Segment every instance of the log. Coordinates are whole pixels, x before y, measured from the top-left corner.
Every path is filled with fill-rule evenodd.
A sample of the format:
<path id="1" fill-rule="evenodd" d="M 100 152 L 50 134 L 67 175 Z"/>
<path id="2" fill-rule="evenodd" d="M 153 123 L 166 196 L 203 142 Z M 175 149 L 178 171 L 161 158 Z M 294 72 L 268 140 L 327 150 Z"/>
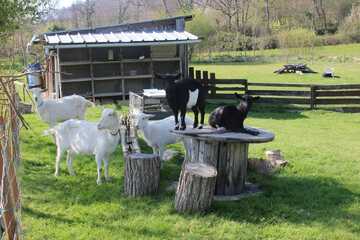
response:
<path id="1" fill-rule="evenodd" d="M 179 212 L 184 213 L 203 212 L 209 209 L 211 205 L 213 198 L 215 190 L 217 172 L 216 168 L 207 164 L 201 163 L 188 163 L 182 170 L 175 198 L 175 209 Z"/>
<path id="2" fill-rule="evenodd" d="M 244 190 L 245 186 L 245 182 L 247 173 L 248 153 L 248 143 L 236 143 L 222 142 L 219 147 L 219 157 L 217 165 L 218 172 L 218 176 L 216 186 L 216 195 L 229 195 L 240 194 Z"/>
<path id="3" fill-rule="evenodd" d="M 133 197 L 148 195 L 155 193 L 158 191 L 160 180 L 160 159 L 157 155 L 153 154 L 133 153 L 135 154 L 130 154 L 125 157 L 124 190 L 125 195 Z"/>

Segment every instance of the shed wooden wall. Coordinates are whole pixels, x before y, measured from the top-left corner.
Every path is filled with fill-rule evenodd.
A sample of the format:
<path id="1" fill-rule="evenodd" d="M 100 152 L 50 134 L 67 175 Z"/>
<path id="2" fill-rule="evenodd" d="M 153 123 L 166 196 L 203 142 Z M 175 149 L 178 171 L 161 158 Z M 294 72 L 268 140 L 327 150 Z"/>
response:
<path id="1" fill-rule="evenodd" d="M 140 91 L 145 88 L 165 88 L 166 84 L 163 80 L 154 78 L 154 73 L 183 73 L 183 77 L 187 77 L 187 46 L 183 44 L 181 45 L 162 45 L 150 46 L 120 47 L 108 48 L 110 47 L 61 49 L 57 50 L 59 65 L 62 96 L 70 95 L 75 93 L 89 98 L 104 97 L 122 97 L 124 100 L 128 95 L 129 91 Z M 109 50 L 111 53 L 112 58 L 109 58 Z"/>

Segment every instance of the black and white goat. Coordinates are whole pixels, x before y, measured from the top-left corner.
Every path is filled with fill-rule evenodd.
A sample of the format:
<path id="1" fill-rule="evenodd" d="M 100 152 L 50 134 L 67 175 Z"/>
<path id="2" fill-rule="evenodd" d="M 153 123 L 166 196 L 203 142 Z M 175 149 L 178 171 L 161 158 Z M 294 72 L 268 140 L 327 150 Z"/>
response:
<path id="1" fill-rule="evenodd" d="M 187 109 L 191 109 L 194 113 L 194 120 L 193 127 L 201 129 L 204 123 L 205 107 L 207 94 L 207 90 L 200 82 L 193 80 L 174 81 L 179 78 L 179 74 L 173 75 L 167 74 L 163 75 L 157 74 L 157 77 L 164 80 L 167 80 L 168 84 L 166 88 L 166 96 L 169 107 L 172 109 L 174 115 L 175 121 L 175 130 L 179 129 L 179 123 L 178 116 L 180 111 L 181 125 L 180 130 L 185 130 L 186 128 L 185 118 Z M 199 126 L 198 115 L 200 111 L 200 126 Z"/>
<path id="2" fill-rule="evenodd" d="M 224 106 L 220 106 L 210 113 L 209 120 L 209 125 L 214 128 L 224 128 L 229 131 L 248 133 L 257 136 L 258 132 L 244 128 L 244 122 L 252 106 L 253 102 L 261 97 L 254 97 L 247 95 L 242 96 L 236 93 L 235 94 L 236 98 L 240 100 L 239 104 L 236 106 L 232 105 Z"/>

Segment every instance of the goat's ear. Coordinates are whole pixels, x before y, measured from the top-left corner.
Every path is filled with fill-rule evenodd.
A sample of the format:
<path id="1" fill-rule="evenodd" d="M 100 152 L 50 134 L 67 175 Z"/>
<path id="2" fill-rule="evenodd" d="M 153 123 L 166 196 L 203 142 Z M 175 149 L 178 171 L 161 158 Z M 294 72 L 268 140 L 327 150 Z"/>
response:
<path id="1" fill-rule="evenodd" d="M 236 92 L 234 93 L 236 98 L 241 99 L 243 97 L 241 95 Z"/>

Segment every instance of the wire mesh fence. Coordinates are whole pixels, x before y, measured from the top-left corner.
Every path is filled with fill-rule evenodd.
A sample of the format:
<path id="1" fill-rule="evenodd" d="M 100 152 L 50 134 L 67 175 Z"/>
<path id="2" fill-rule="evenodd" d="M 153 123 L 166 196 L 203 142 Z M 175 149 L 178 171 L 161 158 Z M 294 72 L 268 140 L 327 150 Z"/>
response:
<path id="1" fill-rule="evenodd" d="M 21 115 L 19 111 L 19 99 L 17 95 L 14 81 L 15 79 L 11 77 L 0 77 L 0 218 L 0 234 L 1 239 L 5 239 L 14 240 L 21 239 L 22 234 L 21 227 L 21 194 L 19 184 L 19 180 L 17 172 L 20 162 L 19 135 L 19 131 L 21 127 L 29 128 L 26 122 Z"/>

